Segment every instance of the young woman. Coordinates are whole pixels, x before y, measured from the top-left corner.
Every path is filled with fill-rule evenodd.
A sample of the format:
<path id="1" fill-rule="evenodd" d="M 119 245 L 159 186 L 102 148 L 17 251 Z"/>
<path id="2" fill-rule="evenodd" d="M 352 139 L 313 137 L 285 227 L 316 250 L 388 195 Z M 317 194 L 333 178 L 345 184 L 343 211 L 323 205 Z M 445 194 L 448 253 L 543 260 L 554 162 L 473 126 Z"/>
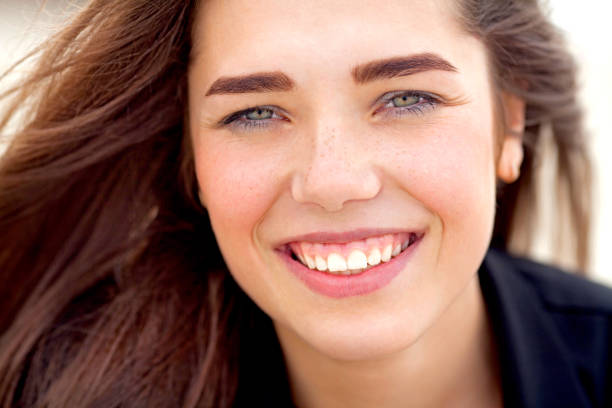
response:
<path id="1" fill-rule="evenodd" d="M 0 401 L 3 407 L 179 407 L 240 406 L 360 407 L 603 407 L 612 405 L 612 291 L 555 269 L 506 255 L 504 251 L 530 237 L 538 159 L 543 145 L 553 145 L 557 159 L 558 202 L 566 205 L 577 260 L 583 265 L 587 254 L 589 169 L 576 99 L 573 62 L 535 1 L 417 0 L 368 1 L 218 0 L 201 1 L 93 0 L 66 28 L 41 48 L 36 68 L 17 89 L 1 124 L 21 123 L 0 163 L 0 334 Z"/>

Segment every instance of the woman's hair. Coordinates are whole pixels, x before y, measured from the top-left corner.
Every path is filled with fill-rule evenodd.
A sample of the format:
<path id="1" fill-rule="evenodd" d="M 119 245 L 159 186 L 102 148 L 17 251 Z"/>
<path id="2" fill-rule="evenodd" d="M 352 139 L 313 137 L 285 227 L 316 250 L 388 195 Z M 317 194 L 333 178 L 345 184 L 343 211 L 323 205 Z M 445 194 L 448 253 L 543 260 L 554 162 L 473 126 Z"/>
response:
<path id="1" fill-rule="evenodd" d="M 103 407 L 230 406 L 250 382 L 250 367 L 256 354 L 274 353 L 276 345 L 270 323 L 229 276 L 218 249 L 206 213 L 196 201 L 197 186 L 187 124 L 187 76 L 196 0 L 92 0 L 67 26 L 24 59 L 35 59 L 35 68 L 18 85 L 0 96 L 7 110 L 0 118 L 0 130 L 10 142 L 0 162 L 0 406 Z M 589 167 L 576 97 L 575 65 L 556 32 L 534 0 L 465 0 L 461 2 L 461 22 L 487 46 L 496 90 L 514 92 L 526 100 L 525 160 L 517 183 L 500 187 L 493 245 L 507 249 L 517 240 L 517 226 L 533 225 L 538 168 L 543 146 L 553 147 L 556 157 L 556 202 L 567 203 L 578 263 L 583 266 L 587 256 Z M 524 243 L 533 230 L 518 236 Z M 249 330 L 248 341 L 240 341 Z"/>

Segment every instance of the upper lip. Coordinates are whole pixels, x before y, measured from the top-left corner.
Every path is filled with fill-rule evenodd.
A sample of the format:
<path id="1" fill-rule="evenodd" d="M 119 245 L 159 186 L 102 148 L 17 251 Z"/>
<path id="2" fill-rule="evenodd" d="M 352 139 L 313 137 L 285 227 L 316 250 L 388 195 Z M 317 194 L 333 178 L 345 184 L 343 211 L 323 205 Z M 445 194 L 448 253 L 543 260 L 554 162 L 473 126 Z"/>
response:
<path id="1" fill-rule="evenodd" d="M 278 245 L 279 247 L 293 242 L 333 243 L 344 243 L 362 240 L 368 238 L 390 234 L 405 232 L 413 232 L 417 233 L 424 232 L 424 229 L 420 228 L 410 229 L 390 229 L 378 228 L 374 229 L 368 228 L 364 228 L 343 232 L 328 232 L 324 231 L 318 232 L 313 232 L 286 238 Z"/>

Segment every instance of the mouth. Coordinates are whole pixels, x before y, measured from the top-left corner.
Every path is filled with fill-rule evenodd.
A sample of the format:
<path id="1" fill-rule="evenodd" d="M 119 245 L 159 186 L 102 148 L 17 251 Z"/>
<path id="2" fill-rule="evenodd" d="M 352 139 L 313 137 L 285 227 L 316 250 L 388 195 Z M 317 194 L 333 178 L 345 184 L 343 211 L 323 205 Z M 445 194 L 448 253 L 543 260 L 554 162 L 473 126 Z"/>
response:
<path id="1" fill-rule="evenodd" d="M 420 240 L 423 236 L 423 232 L 404 232 L 400 233 L 389 234 L 343 243 L 292 242 L 284 246 L 281 250 L 290 255 L 293 260 L 312 270 L 316 270 L 336 275 L 355 275 L 360 274 L 380 264 L 389 262 Z"/>
<path id="2" fill-rule="evenodd" d="M 303 241 L 297 240 L 283 245 L 277 248 L 277 252 L 293 273 L 311 289 L 322 294 L 333 297 L 342 297 L 365 294 L 383 287 L 401 272 L 424 237 L 425 231 L 414 231 L 410 232 L 389 233 L 346 242 L 319 242 L 311 240 Z"/>

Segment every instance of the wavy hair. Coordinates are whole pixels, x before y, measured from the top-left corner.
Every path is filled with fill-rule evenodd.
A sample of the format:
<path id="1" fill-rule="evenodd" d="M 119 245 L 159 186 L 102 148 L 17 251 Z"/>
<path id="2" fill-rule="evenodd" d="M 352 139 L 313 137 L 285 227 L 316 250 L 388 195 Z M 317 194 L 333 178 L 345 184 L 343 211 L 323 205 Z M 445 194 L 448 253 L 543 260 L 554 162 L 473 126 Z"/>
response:
<path id="1" fill-rule="evenodd" d="M 257 356 L 275 355 L 282 362 L 271 323 L 227 274 L 206 214 L 195 199 L 197 188 L 187 126 L 187 74 L 190 58 L 192 25 L 197 12 L 197 0 L 92 0 L 63 29 L 24 59 L 35 59 L 35 69 L 16 86 L 0 96 L 6 107 L 0 119 L 0 132 L 6 132 L 18 117 L 18 129 L 7 135 L 11 142 L 0 160 L 0 407 L 194 407 L 229 406 L 241 400 L 253 382 Z M 532 226 L 536 193 L 538 160 L 544 142 L 553 147 L 557 158 L 557 201 L 569 207 L 569 225 L 576 239 L 575 258 L 584 266 L 588 247 L 589 165 L 576 95 L 574 61 L 535 0 L 462 0 L 460 5 L 463 25 L 486 44 L 497 89 L 518 93 L 527 102 L 526 155 L 518 182 L 500 189 L 493 244 L 509 250 L 517 240 L 525 243 L 534 231 L 518 234 L 518 226 Z"/>

